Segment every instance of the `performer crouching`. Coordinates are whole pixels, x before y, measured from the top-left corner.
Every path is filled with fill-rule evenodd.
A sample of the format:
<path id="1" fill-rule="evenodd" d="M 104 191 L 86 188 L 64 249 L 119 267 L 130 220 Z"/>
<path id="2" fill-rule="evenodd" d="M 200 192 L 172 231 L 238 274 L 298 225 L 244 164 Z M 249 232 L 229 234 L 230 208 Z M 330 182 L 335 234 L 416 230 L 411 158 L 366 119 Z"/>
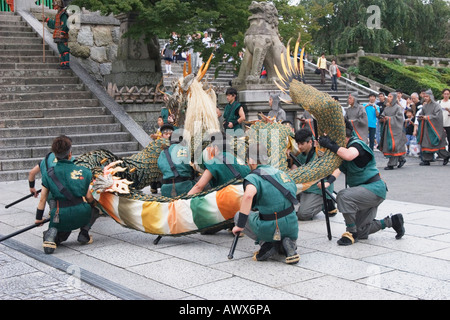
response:
<path id="1" fill-rule="evenodd" d="M 298 203 L 295 197 L 297 188 L 295 182 L 285 173 L 269 165 L 266 147 L 260 144 L 256 144 L 256 151 L 252 149 L 255 145 L 251 145 L 248 160 L 248 164 L 253 171 L 244 178 L 244 193 L 239 212 L 235 216 L 235 225 L 232 231 L 235 235 L 240 232 L 245 230 L 245 234 L 259 243 L 261 247 L 259 251 L 255 253 L 253 259 L 259 261 L 265 261 L 274 255 L 279 252 L 286 255 L 285 263 L 290 264 L 298 263 L 300 257 L 296 251 L 297 248 L 296 241 L 298 237 L 298 223 L 294 205 Z M 251 211 L 252 208 L 256 208 L 258 212 Z"/>
<path id="2" fill-rule="evenodd" d="M 47 174 L 42 176 L 42 189 L 40 201 L 37 207 L 35 224 L 39 224 L 43 222 L 43 215 L 49 191 L 52 194 L 56 202 L 56 207 L 50 209 L 50 221 L 49 228 L 44 234 L 43 245 L 45 253 L 51 254 L 61 242 L 67 240 L 72 230 L 81 228 L 78 241 L 83 244 L 92 243 L 92 237 L 89 236 L 88 231 L 98 216 L 98 210 L 94 208 L 96 201 L 93 197 L 89 189 L 92 177 L 91 171 L 84 167 L 78 166 L 69 160 L 72 156 L 72 147 L 71 140 L 67 137 L 61 136 L 54 139 L 52 146 L 52 151 L 55 155 L 58 161 L 56 165 L 47 169 Z"/>

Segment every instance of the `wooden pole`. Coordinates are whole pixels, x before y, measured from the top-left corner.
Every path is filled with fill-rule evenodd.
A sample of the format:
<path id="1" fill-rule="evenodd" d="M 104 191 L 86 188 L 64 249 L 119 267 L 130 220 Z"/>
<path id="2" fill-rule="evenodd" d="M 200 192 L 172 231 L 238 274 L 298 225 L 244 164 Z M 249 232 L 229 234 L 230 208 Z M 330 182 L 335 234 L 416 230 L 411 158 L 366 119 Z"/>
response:
<path id="1" fill-rule="evenodd" d="M 41 0 L 42 4 L 42 11 L 43 27 L 43 61 L 45 64 L 45 25 L 44 8 L 44 1 L 46 0 Z"/>

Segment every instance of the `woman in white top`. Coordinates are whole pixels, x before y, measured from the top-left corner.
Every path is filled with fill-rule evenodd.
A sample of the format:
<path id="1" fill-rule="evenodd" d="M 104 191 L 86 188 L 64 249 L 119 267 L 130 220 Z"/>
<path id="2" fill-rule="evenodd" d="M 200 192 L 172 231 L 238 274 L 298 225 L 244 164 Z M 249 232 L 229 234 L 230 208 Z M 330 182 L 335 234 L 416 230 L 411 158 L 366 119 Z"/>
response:
<path id="1" fill-rule="evenodd" d="M 447 135 L 448 148 L 450 148 L 450 89 L 445 88 L 442 93 L 443 99 L 440 101 L 440 105 L 442 109 L 443 117 L 443 125 Z"/>

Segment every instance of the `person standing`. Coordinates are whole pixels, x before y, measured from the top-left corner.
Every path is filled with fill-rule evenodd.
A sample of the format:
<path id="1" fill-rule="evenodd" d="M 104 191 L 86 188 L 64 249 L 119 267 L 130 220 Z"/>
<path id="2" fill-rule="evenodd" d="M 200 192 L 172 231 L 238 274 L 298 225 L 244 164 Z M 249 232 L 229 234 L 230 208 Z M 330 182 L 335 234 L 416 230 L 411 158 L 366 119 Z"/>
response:
<path id="1" fill-rule="evenodd" d="M 224 120 L 223 124 L 224 130 L 233 130 L 235 134 L 238 129 L 243 130 L 242 124 L 245 120 L 245 114 L 243 106 L 237 101 L 237 90 L 233 88 L 228 88 L 226 92 L 226 98 L 228 103 L 225 107 L 223 115 Z"/>
<path id="2" fill-rule="evenodd" d="M 325 57 L 325 53 L 323 53 L 322 52 L 321 57 L 318 58 L 317 64 L 317 68 L 319 69 L 321 77 L 321 84 L 325 84 L 325 73 L 327 70 L 327 61 Z"/>
<path id="3" fill-rule="evenodd" d="M 52 19 L 43 17 L 43 19 L 47 24 L 50 29 L 54 29 L 53 36 L 53 40 L 57 45 L 58 51 L 60 55 L 60 64 L 57 69 L 70 69 L 70 50 L 68 46 L 69 34 L 69 30 L 67 22 L 68 20 L 68 15 L 65 8 L 62 0 L 53 0 L 53 7 L 57 12 L 55 18 L 56 19 Z"/>
<path id="4" fill-rule="evenodd" d="M 165 46 L 162 52 L 162 55 L 165 62 L 165 66 L 166 74 L 169 75 L 173 74 L 171 67 L 173 67 L 171 65 L 173 61 L 174 53 L 174 51 L 172 47 L 173 43 L 173 42 L 172 38 Z"/>
<path id="5" fill-rule="evenodd" d="M 438 153 L 438 155 L 444 159 L 443 166 L 448 164 L 450 157 L 450 152 L 445 149 L 447 143 L 446 140 L 446 133 L 443 126 L 442 107 L 434 100 L 434 96 L 430 88 L 424 95 L 424 102 L 420 113 L 416 117 L 417 125 L 415 125 L 414 134 L 417 138 L 418 142 L 421 146 L 422 158 L 421 166 L 429 166 L 434 157 L 434 153 Z"/>
<path id="6" fill-rule="evenodd" d="M 332 84 L 331 85 L 331 90 L 333 91 L 337 91 L 337 80 L 338 76 L 337 75 L 338 71 L 338 67 L 335 59 L 333 59 L 329 68 L 329 72 L 331 79 Z"/>
<path id="7" fill-rule="evenodd" d="M 386 98 L 384 93 L 382 92 L 381 91 L 378 95 L 378 100 L 376 103 L 376 104 L 379 108 L 379 113 L 378 118 L 382 115 L 385 107 L 385 102 Z M 377 121 L 376 138 L 378 144 L 381 139 L 381 122 Z"/>
<path id="8" fill-rule="evenodd" d="M 381 140 L 379 144 L 379 148 L 385 156 L 389 158 L 387 166 L 383 169 L 388 170 L 393 170 L 395 165 L 400 169 L 406 162 L 405 156 L 406 152 L 406 137 L 404 129 L 404 114 L 403 109 L 397 102 L 396 95 L 394 91 L 388 95 L 385 110 L 384 108 L 383 116 L 378 120 L 382 123 L 381 134 Z"/>
<path id="9" fill-rule="evenodd" d="M 356 134 L 358 138 L 367 144 L 368 136 L 368 121 L 367 114 L 362 106 L 358 102 L 358 93 L 351 93 L 348 98 L 348 105 L 344 119 L 349 120 L 352 125 L 354 130 L 354 134 Z"/>
<path id="10" fill-rule="evenodd" d="M 450 89 L 444 89 L 442 93 L 443 98 L 440 102 L 441 108 L 442 108 L 443 118 L 443 122 L 444 130 L 446 131 L 447 139 L 447 144 L 449 147 L 450 143 Z"/>
<path id="11" fill-rule="evenodd" d="M 283 252 L 286 257 L 284 261 L 288 264 L 297 264 L 300 258 L 297 252 L 298 224 L 294 206 L 297 202 L 295 197 L 297 189 L 295 182 L 284 172 L 269 165 L 269 160 L 265 146 L 261 144 L 254 144 L 249 153 L 248 158 L 249 167 L 253 170 L 244 178 L 244 193 L 239 211 L 234 217 L 235 225 L 232 230 L 235 235 L 243 231 L 248 236 L 259 243 L 260 247 L 259 251 L 254 254 L 253 259 L 257 261 L 265 261 L 279 252 Z M 253 207 L 258 211 L 252 211 Z"/>
<path id="12" fill-rule="evenodd" d="M 37 207 L 35 224 L 42 224 L 42 219 L 47 199 L 50 193 L 56 202 L 56 206 L 50 209 L 50 221 L 49 228 L 44 234 L 43 243 L 44 251 L 47 255 L 53 253 L 57 246 L 68 238 L 71 232 L 76 229 L 81 228 L 78 241 L 83 244 L 92 243 L 92 238 L 88 232 L 93 223 L 98 216 L 94 214 L 96 202 L 90 191 L 90 185 L 92 178 L 92 174 L 90 170 L 84 167 L 75 165 L 71 160 L 72 155 L 72 147 L 71 140 L 67 137 L 61 136 L 54 139 L 52 146 L 52 150 L 57 160 L 56 165 L 45 169 L 48 173 L 42 177 L 42 188 L 41 197 Z"/>
<path id="13" fill-rule="evenodd" d="M 401 239 L 405 232 L 404 223 L 402 214 L 396 214 L 380 220 L 376 220 L 377 210 L 380 204 L 386 199 L 387 189 L 385 182 L 381 179 L 373 152 L 368 145 L 354 135 L 352 125 L 347 121 L 346 124 L 346 147 L 341 147 L 326 135 L 319 137 L 319 144 L 335 153 L 343 159 L 342 163 L 339 168 L 334 171 L 332 175 L 337 179 L 341 172 L 345 174 L 348 187 L 339 191 L 336 197 L 338 209 L 343 215 L 346 226 L 346 231 L 337 242 L 340 245 L 345 246 L 352 245 L 360 239 L 368 239 L 368 236 L 383 229 L 391 227 L 396 231 L 395 239 Z"/>
<path id="14" fill-rule="evenodd" d="M 377 118 L 379 115 L 379 106 L 375 104 L 376 98 L 375 94 L 371 93 L 369 95 L 369 103 L 365 105 L 365 112 L 367 113 L 368 123 L 369 144 L 370 150 L 374 150 L 377 126 Z"/>

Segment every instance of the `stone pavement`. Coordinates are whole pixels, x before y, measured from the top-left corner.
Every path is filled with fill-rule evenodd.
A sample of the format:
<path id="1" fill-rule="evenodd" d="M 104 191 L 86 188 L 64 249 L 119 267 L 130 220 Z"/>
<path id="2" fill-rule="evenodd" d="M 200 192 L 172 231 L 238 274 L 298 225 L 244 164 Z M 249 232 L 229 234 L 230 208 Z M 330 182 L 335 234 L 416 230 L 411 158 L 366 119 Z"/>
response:
<path id="1" fill-rule="evenodd" d="M 145 299 L 170 300 L 289 300 L 313 299 L 318 300 L 408 300 L 423 299 L 427 300 L 450 299 L 450 205 L 433 204 L 434 198 L 448 198 L 445 189 L 437 187 L 424 193 L 423 188 L 433 176 L 449 177 L 450 166 L 443 167 L 438 160 L 429 167 L 418 167 L 418 159 L 410 158 L 404 168 L 388 172 L 382 170 L 386 161 L 377 153 L 380 171 L 390 187 L 387 200 L 379 206 L 378 219 L 399 211 L 404 214 L 406 233 L 402 240 L 396 240 L 392 229 L 383 230 L 349 247 L 340 247 L 335 243 L 346 229 L 341 214 L 331 218 L 332 241 L 328 241 L 324 215 L 320 214 L 313 221 L 299 222 L 299 238 L 297 242 L 301 261 L 296 265 L 285 265 L 281 256 L 266 262 L 256 262 L 251 259 L 252 253 L 258 248 L 247 236 L 239 239 L 233 261 L 227 258 L 233 238 L 226 229 L 214 235 L 195 234 L 181 237 L 163 237 L 157 246 L 152 243 L 157 236 L 122 227 L 109 217 L 99 217 L 91 232 L 94 238 L 94 244 L 82 246 L 76 241 L 77 231 L 51 255 L 43 254 L 41 238 L 46 226 L 34 229 L 0 243 L 0 299 L 68 299 L 132 300 Z M 6 235 L 33 223 L 37 199 L 30 198 L 8 209 L 5 205 L 28 194 L 27 181 L 0 182 L 0 235 Z M 342 189 L 342 176 L 336 182 L 336 190 Z"/>

